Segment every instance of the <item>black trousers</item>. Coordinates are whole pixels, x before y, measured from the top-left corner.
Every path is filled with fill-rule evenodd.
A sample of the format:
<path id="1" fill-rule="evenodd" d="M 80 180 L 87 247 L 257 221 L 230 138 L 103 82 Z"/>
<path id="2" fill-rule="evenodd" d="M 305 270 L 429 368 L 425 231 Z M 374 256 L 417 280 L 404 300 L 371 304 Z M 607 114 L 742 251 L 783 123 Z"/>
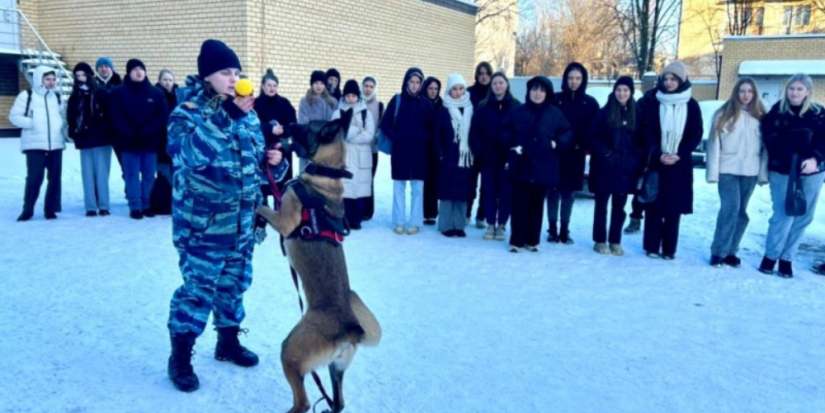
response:
<path id="1" fill-rule="evenodd" d="M 659 213 L 653 208 L 648 208 L 644 224 L 644 240 L 643 242 L 645 251 L 651 253 L 659 253 L 661 250 L 661 255 L 675 255 L 677 248 L 680 221 L 681 215 L 677 214 L 673 215 L 663 215 Z"/>
<path id="2" fill-rule="evenodd" d="M 43 180 L 47 177 L 48 181 L 44 205 L 44 212 L 47 214 L 61 212 L 61 184 L 62 162 L 62 150 L 49 151 L 41 150 L 29 150 L 25 151 L 27 167 L 27 173 L 24 197 L 24 201 L 23 212 L 28 214 L 33 215 L 34 208 L 39 195 Z"/>
<path id="3" fill-rule="evenodd" d="M 438 162 L 431 158 L 429 169 L 424 183 L 423 196 L 424 208 L 423 210 L 425 219 L 436 219 L 438 216 L 438 210 L 439 204 L 437 196 L 438 174 Z"/>
<path id="4" fill-rule="evenodd" d="M 636 195 L 634 195 L 632 201 L 632 211 L 629 218 L 642 220 L 644 217 L 644 205 L 639 202 Z"/>
<path id="5" fill-rule="evenodd" d="M 511 224 L 511 235 L 510 244 L 520 248 L 527 246 L 539 246 L 544 212 L 544 203 L 548 188 L 548 186 L 517 182 L 513 184 L 513 194 Z"/>
<path id="6" fill-rule="evenodd" d="M 482 198 L 484 191 L 484 181 L 481 182 L 481 188 L 479 191 L 479 179 L 481 172 L 480 165 L 474 164 L 471 167 L 470 188 L 470 192 L 472 195 L 468 202 L 467 213 L 467 217 L 469 220 L 472 216 L 472 211 L 475 200 L 479 200 L 476 216 L 476 220 L 484 221 L 486 217 L 485 210 L 485 206 Z"/>
<path id="7" fill-rule="evenodd" d="M 609 193 L 595 193 L 595 202 L 593 232 L 593 241 L 596 243 L 602 243 L 621 244 L 622 228 L 626 217 L 625 208 L 628 196 L 627 194 L 613 195 Z M 611 202 L 611 209 L 609 229 L 609 236 L 607 231 L 608 203 Z"/>
<path id="8" fill-rule="evenodd" d="M 351 228 L 360 228 L 363 220 L 364 214 L 364 206 L 366 198 L 359 198 L 357 199 L 344 199 L 345 211 L 345 215 L 348 222 Z"/>
<path id="9" fill-rule="evenodd" d="M 374 215 L 375 207 L 375 194 L 374 179 L 377 171 L 379 154 L 374 152 L 372 155 L 372 177 L 371 192 L 371 196 L 366 198 L 364 202 L 364 207 L 363 220 L 368 221 L 372 219 Z"/>

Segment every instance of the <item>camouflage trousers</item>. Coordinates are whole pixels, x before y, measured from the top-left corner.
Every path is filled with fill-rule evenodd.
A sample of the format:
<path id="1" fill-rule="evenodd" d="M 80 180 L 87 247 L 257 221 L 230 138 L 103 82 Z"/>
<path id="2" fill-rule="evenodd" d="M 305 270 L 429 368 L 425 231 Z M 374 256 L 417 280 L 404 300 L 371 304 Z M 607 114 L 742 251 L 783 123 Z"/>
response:
<path id="1" fill-rule="evenodd" d="M 175 291 L 172 298 L 168 325 L 171 335 L 190 333 L 200 336 L 205 328 L 211 311 L 214 324 L 217 328 L 239 326 L 245 317 L 242 296 L 252 283 L 252 250 L 245 252 L 228 251 L 217 253 L 213 250 L 191 249 L 179 249 L 179 264 L 184 284 Z"/>

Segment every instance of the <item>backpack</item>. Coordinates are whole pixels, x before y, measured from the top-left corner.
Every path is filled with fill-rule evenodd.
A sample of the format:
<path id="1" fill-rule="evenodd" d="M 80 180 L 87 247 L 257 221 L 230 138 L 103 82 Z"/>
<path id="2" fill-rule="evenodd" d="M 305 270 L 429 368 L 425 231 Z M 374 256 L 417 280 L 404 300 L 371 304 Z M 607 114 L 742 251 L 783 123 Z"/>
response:
<path id="1" fill-rule="evenodd" d="M 30 88 L 26 90 L 27 94 L 27 101 L 24 116 L 28 117 L 32 98 L 32 88 L 31 90 Z M 57 99 L 59 105 L 62 104 L 61 100 L 61 96 L 60 94 L 55 92 Z"/>
<path id="2" fill-rule="evenodd" d="M 376 135 L 378 150 L 386 154 L 391 155 L 392 149 L 392 142 L 380 129 Z M 396 94 L 393 99 L 396 104 L 394 112 L 393 127 L 395 127 L 395 122 L 397 118 L 399 111 L 401 102 L 401 98 L 400 94 Z M 379 109 L 381 108 L 379 105 Z"/>

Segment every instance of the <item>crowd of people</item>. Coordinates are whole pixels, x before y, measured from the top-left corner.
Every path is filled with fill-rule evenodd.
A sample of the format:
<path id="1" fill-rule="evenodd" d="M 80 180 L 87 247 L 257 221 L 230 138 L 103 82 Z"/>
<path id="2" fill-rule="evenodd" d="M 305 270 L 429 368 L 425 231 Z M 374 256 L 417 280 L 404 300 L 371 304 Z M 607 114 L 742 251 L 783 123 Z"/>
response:
<path id="1" fill-rule="evenodd" d="M 378 81 L 374 76 L 344 81 L 337 70 L 313 71 L 298 110 L 278 92 L 280 80 L 271 69 L 262 76 L 259 96 L 236 96 L 234 88 L 243 71 L 236 53 L 219 40 L 206 40 L 200 50 L 197 75 L 187 76 L 185 86 L 177 87 L 172 71 L 161 70 L 156 85 L 149 83 L 146 66 L 138 59 L 129 59 L 123 80 L 108 57 L 75 65 L 73 91 L 67 99 L 57 93 L 55 69 L 39 66 L 33 73 L 33 88 L 19 94 L 10 112 L 10 122 L 22 129 L 21 146 L 28 165 L 21 222 L 31 220 L 44 178 L 48 178 L 44 206 L 45 218 L 53 221 L 61 210 L 62 153 L 69 137 L 80 153 L 86 217 L 110 216 L 109 179 L 112 152 L 121 166 L 131 219 L 172 214 L 173 237 L 184 282 L 172 296 L 168 326 L 172 345 L 168 374 L 177 389 L 193 392 L 200 385 L 191 365 L 191 351 L 212 312 L 219 335 L 215 358 L 253 367 L 259 359 L 237 340 L 244 315 L 242 296 L 251 283 L 251 255 L 266 229 L 254 210 L 274 195 L 265 178 L 273 175 L 280 190 L 291 177 L 290 125 L 344 118 L 343 112 L 353 111 L 345 135 L 347 169 L 353 178 L 344 180 L 345 217 L 353 231 L 375 215 L 374 179 L 380 151 L 389 153 L 393 185 L 392 228 L 396 234 L 418 235 L 424 225 L 434 225 L 447 238 L 465 238 L 468 224 L 485 230 L 484 240 L 509 242 L 510 252 L 539 251 L 545 208 L 549 223 L 547 242 L 572 245 L 570 227 L 576 192 L 582 190 L 587 153 L 591 158 L 589 188 L 595 196 L 592 237 L 597 254 L 623 256 L 622 235 L 643 231 L 643 246 L 648 258 L 673 260 L 677 251 L 681 216 L 693 213 L 693 153 L 704 137 L 702 113 L 694 97 L 685 64 L 676 61 L 663 68 L 656 87 L 635 101 L 633 78 L 620 77 L 603 108 L 587 93 L 588 73 L 583 64 L 571 63 L 564 72 L 560 93 L 544 75 L 529 79 L 523 103 L 511 94 L 508 77 L 485 62 L 476 67 L 473 86 L 459 73 L 449 74 L 445 83 L 415 67 L 407 70 L 400 89 L 385 106 L 378 98 Z M 813 85 L 810 77 L 801 73 L 788 79 L 781 100 L 769 109 L 762 104 L 756 81 L 743 76 L 712 120 L 707 147 L 707 182 L 717 184 L 721 203 L 711 250 L 710 265 L 740 267 L 739 245 L 749 221 L 746 207 L 756 185 L 769 184 L 773 208 L 760 272 L 793 277 L 792 262 L 806 228 L 812 222 L 825 173 L 825 110 L 812 99 Z M 624 228 L 626 203 L 633 197 L 630 223 Z M 825 275 L 825 265 L 817 265 L 812 271 Z M 298 159 L 301 171 L 311 162 Z"/>
<path id="2" fill-rule="evenodd" d="M 644 250 L 650 258 L 674 259 L 677 249 L 681 216 L 693 212 L 692 154 L 704 137 L 702 116 L 683 62 L 674 62 L 663 68 L 657 87 L 635 102 L 633 80 L 619 77 L 604 108 L 587 93 L 588 71 L 581 63 L 571 63 L 564 72 L 561 90 L 557 94 L 551 81 L 540 75 L 529 80 L 524 103 L 510 93 L 508 77 L 485 62 L 477 66 L 472 87 L 459 73 L 449 75 L 442 89 L 442 81 L 414 67 L 407 70 L 401 89 L 386 105 L 377 98 L 378 82 L 374 76 L 344 82 L 336 69 L 312 71 L 307 92 L 296 108 L 278 92 L 280 80 L 270 68 L 261 79 L 260 92 L 253 105 L 267 148 L 289 138 L 289 125 L 337 119 L 344 110 L 355 111 L 346 139 L 348 169 L 355 177 L 345 182 L 346 219 L 355 231 L 375 215 L 374 182 L 381 139 L 391 143 L 390 155 L 393 190 L 392 224 L 396 234 L 419 234 L 423 225 L 435 225 L 445 237 L 465 237 L 468 224 L 487 229 L 484 240 L 508 240 L 511 252 L 538 251 L 545 208 L 548 222 L 548 243 L 573 244 L 570 228 L 576 192 L 583 188 L 586 153 L 591 155 L 589 187 L 596 197 L 592 236 L 597 253 L 623 255 L 622 234 L 644 230 Z M 19 95 L 10 113 L 11 122 L 23 129 L 21 145 L 29 166 L 21 222 L 31 219 L 43 179 L 48 176 L 44 217 L 54 220 L 61 208 L 60 191 L 62 151 L 65 147 L 63 123 L 80 154 L 86 216 L 110 215 L 108 183 L 112 151 L 121 166 L 131 218 L 171 214 L 173 171 L 167 139 L 170 115 L 194 86 L 195 78 L 179 89 L 171 71 L 163 69 L 154 86 L 148 81 L 146 67 L 139 59 L 128 60 L 125 79 L 115 72 L 112 60 L 102 56 L 93 67 L 81 62 L 75 66 L 73 92 L 66 100 L 55 92 L 55 72 L 44 66 L 34 72 L 34 88 Z M 811 223 L 822 178 L 825 149 L 825 111 L 811 99 L 813 83 L 802 73 L 789 79 L 783 98 L 768 111 L 760 100 L 757 85 L 751 78 L 740 78 L 725 105 L 714 116 L 708 142 L 707 181 L 718 184 L 722 204 L 711 250 L 711 265 L 739 266 L 738 247 L 748 223 L 747 204 L 756 184 L 770 184 L 774 207 L 762 270 L 772 272 L 778 261 L 780 275 L 792 276 L 791 261 L 807 225 Z M 646 185 L 654 185 L 655 200 L 633 195 Z M 632 196 L 632 215 L 624 231 L 625 205 Z M 273 195 L 267 186 L 261 187 L 265 199 Z M 297 159 L 301 171 L 308 162 Z"/>

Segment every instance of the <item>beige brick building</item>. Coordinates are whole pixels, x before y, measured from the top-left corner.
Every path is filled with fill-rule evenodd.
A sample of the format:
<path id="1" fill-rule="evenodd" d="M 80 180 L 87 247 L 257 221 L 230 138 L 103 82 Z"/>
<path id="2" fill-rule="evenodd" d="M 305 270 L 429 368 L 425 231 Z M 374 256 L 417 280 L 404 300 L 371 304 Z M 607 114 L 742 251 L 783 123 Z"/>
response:
<path id="1" fill-rule="evenodd" d="M 400 90 L 404 71 L 411 66 L 421 67 L 425 74 L 445 79 L 452 72 L 462 72 L 471 84 L 475 58 L 475 22 L 476 6 L 461 0 L 182 0 L 175 1 L 128 0 L 0 0 L 0 7 L 19 7 L 52 51 L 61 55 L 69 68 L 82 60 L 93 64 L 100 55 L 114 59 L 117 72 L 124 75 L 126 60 L 134 57 L 142 59 L 147 66 L 150 78 L 154 82 L 160 69 L 171 67 L 181 85 L 186 74 L 196 73 L 196 61 L 201 42 L 208 38 L 222 39 L 238 53 L 247 75 L 257 83 L 266 68 L 273 68 L 281 82 L 281 94 L 290 99 L 296 107 L 308 87 L 311 70 L 335 67 L 341 72 L 343 80 L 371 75 L 378 79 L 381 99 L 385 101 Z M 0 113 L 6 114 L 13 96 L 0 96 Z M 0 127 L 9 127 L 7 116 L 0 116 Z M 5 76 L 9 75 L 9 55 L 0 64 L 6 64 Z M 29 87 L 23 80 L 18 89 Z"/>
<path id="2" fill-rule="evenodd" d="M 740 76 L 752 76 L 757 82 L 764 101 L 771 102 L 776 101 L 781 95 L 785 81 L 794 74 L 801 72 L 811 75 L 814 82 L 814 99 L 819 102 L 825 102 L 825 35 L 793 35 L 789 36 L 751 36 L 729 37 L 725 39 L 720 88 L 720 98 L 726 99 L 734 85 Z"/>
<path id="3" fill-rule="evenodd" d="M 692 78 L 716 78 L 716 71 L 724 57 L 725 40 L 731 33 L 752 36 L 775 36 L 820 33 L 825 31 L 825 0 L 757 0 L 750 2 L 729 2 L 717 0 L 683 0 L 678 40 L 677 59 L 687 62 Z M 739 30 L 731 30 L 731 24 L 740 25 L 745 20 L 748 24 Z M 739 3 L 738 8 L 733 3 Z"/>

